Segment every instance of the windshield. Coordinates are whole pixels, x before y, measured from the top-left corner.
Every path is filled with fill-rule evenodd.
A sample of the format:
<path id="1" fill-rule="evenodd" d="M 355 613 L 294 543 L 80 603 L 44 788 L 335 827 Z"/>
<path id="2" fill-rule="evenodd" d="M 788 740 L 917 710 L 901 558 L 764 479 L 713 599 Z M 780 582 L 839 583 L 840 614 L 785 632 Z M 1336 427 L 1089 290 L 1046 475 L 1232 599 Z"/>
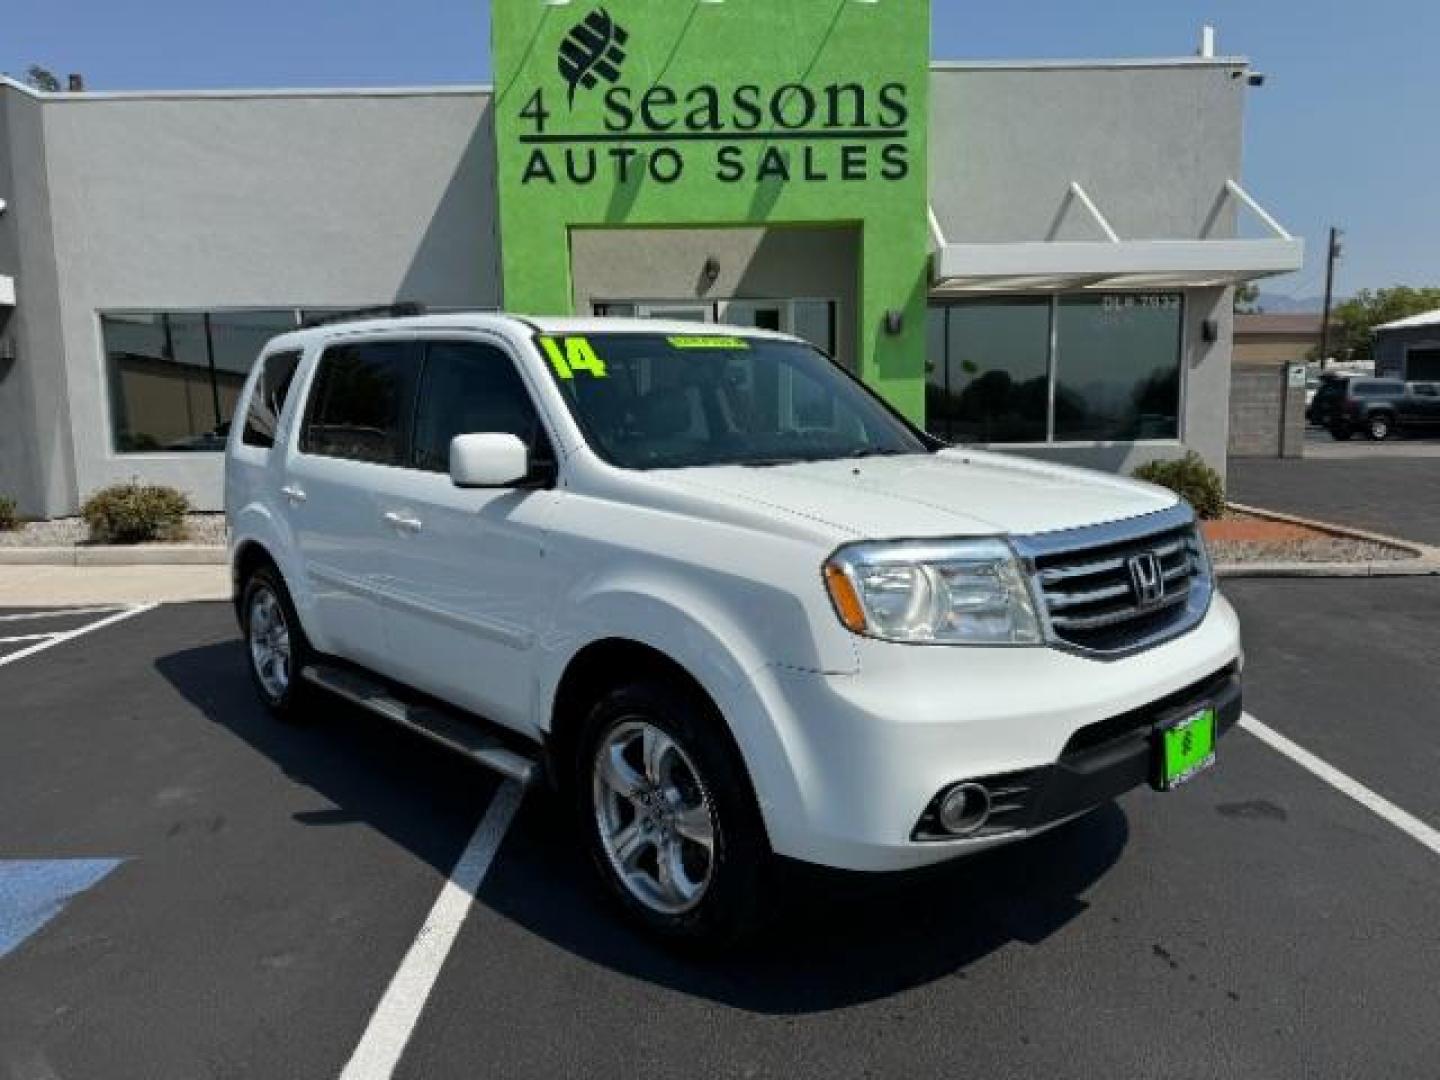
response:
<path id="1" fill-rule="evenodd" d="M 739 464 L 759 467 L 797 462 L 930 452 L 926 442 L 876 398 L 813 347 L 794 342 L 699 333 L 689 336 L 636 333 L 602 333 L 579 336 L 540 336 L 536 342 L 593 449 L 613 464 L 633 470 Z"/>

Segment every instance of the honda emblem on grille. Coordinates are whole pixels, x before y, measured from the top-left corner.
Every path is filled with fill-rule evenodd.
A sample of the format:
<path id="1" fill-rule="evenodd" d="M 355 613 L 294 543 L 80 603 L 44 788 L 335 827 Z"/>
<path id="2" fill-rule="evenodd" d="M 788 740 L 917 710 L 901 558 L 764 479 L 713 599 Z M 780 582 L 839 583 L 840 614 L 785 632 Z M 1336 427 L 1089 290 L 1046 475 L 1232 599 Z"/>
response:
<path id="1" fill-rule="evenodd" d="M 1158 603 L 1163 599 L 1165 586 L 1160 561 L 1155 552 L 1146 552 L 1128 558 L 1127 563 L 1133 593 L 1138 604 L 1142 607 L 1148 607 Z"/>

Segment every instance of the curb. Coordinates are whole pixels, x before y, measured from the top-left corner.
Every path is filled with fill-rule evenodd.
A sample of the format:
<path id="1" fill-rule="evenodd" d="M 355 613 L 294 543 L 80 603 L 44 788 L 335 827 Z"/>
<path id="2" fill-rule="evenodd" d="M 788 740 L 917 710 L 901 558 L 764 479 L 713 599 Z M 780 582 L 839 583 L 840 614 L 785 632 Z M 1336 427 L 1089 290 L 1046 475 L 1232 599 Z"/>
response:
<path id="1" fill-rule="evenodd" d="M 1238 503 L 1226 503 L 1229 508 L 1239 512 L 1270 520 L 1306 526 L 1339 536 L 1376 543 L 1408 551 L 1420 558 L 1440 559 L 1440 550 L 1417 542 L 1327 522 Z"/>
<path id="2" fill-rule="evenodd" d="M 1378 544 L 1409 553 L 1412 557 L 1407 559 L 1360 562 L 1283 562 L 1217 563 L 1214 568 L 1217 577 L 1223 579 L 1268 578 L 1390 578 L 1440 576 L 1440 549 L 1415 542 L 1323 521 L 1233 502 L 1226 504 L 1230 509 L 1259 518 L 1309 527 L 1336 536 Z"/>
<path id="3" fill-rule="evenodd" d="M 1440 561 L 1416 559 L 1391 562 L 1341 563 L 1331 562 L 1267 562 L 1215 564 L 1214 571 L 1217 578 L 1229 580 L 1251 578 L 1290 579 L 1311 578 L 1392 578 L 1440 576 Z"/>
<path id="4" fill-rule="evenodd" d="M 215 545 L 165 544 L 131 546 L 19 547 L 0 547 L 0 566 L 11 565 L 93 567 L 189 565 L 225 565 L 227 561 L 226 548 Z"/>

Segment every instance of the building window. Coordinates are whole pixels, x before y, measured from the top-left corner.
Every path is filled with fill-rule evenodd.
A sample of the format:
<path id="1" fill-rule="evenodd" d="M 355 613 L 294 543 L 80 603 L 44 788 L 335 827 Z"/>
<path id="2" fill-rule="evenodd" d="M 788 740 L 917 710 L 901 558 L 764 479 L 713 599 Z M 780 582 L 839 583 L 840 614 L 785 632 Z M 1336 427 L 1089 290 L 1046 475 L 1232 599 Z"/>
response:
<path id="1" fill-rule="evenodd" d="M 1125 441 L 1179 437 L 1180 363 L 1183 305 L 1179 294 L 1068 295 L 1059 299 L 1057 311 L 1054 436 L 1057 441 Z"/>
<path id="2" fill-rule="evenodd" d="M 986 443 L 1040 442 L 1047 440 L 1052 309 L 1048 298 L 990 300 L 954 305 L 940 312 L 944 333 L 936 342 L 940 358 L 931 374 L 931 415 L 956 441 Z"/>
<path id="3" fill-rule="evenodd" d="M 114 450 L 119 453 L 174 452 L 223 451 L 235 405 L 251 366 L 268 339 L 298 327 L 298 313 L 292 309 L 256 311 L 103 313 L 100 318 L 109 381 Z"/>
<path id="4" fill-rule="evenodd" d="M 934 434 L 954 441 L 995 444 L 1020 443 L 1128 441 L 1178 438 L 1184 303 L 1180 293 L 1087 293 L 1054 297 L 1005 297 L 964 300 L 930 308 L 928 329 L 927 424 Z"/>

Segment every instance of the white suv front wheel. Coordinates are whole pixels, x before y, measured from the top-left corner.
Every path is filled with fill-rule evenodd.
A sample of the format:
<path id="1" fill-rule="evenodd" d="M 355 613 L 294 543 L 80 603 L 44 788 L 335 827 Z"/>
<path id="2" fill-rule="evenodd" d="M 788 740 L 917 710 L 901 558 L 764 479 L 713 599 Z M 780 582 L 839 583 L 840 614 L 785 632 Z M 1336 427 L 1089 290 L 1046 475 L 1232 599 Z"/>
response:
<path id="1" fill-rule="evenodd" d="M 607 890 L 634 920 L 673 940 L 714 945 L 729 943 L 753 929 L 774 899 L 770 886 L 772 858 L 748 777 L 718 713 L 703 696 L 673 679 L 639 679 L 604 694 L 587 717 L 577 758 L 576 809 L 596 869 Z"/>
<path id="2" fill-rule="evenodd" d="M 637 716 L 611 727 L 598 746 L 592 768 L 592 787 L 596 828 L 612 870 L 637 901 L 660 915 L 681 915 L 701 903 L 712 876 L 716 831 L 712 801 L 695 765 L 677 742 L 659 727 Z"/>

